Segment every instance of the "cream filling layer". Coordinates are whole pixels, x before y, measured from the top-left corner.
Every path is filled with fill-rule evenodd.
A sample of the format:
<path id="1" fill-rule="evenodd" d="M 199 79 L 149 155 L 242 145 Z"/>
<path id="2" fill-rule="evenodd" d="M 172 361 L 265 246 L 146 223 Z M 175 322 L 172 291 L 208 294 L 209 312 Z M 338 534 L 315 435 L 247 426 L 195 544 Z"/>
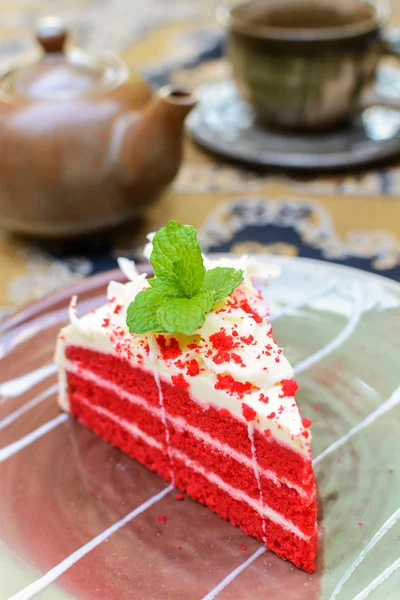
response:
<path id="1" fill-rule="evenodd" d="M 217 475 L 211 472 L 206 471 L 203 467 L 196 462 L 188 458 L 184 453 L 173 448 L 170 449 L 173 456 L 185 463 L 185 465 L 203 476 L 212 483 L 227 493 L 236 500 L 245 502 L 261 516 L 269 519 L 283 528 L 291 532 L 301 539 L 308 541 L 311 537 L 306 535 L 295 525 L 289 520 L 266 505 L 261 507 L 259 502 L 249 496 L 244 492 L 235 488 L 225 482 Z M 164 446 L 157 440 L 145 433 L 135 425 L 129 423 L 101 407 L 94 406 L 88 401 L 78 394 L 79 400 L 92 411 L 105 417 L 113 421 L 118 425 L 122 427 L 133 436 L 144 441 L 145 443 L 162 451 Z"/>
<path id="2" fill-rule="evenodd" d="M 269 430 L 272 437 L 282 444 L 306 458 L 310 458 L 310 437 L 306 438 L 299 434 L 298 423 L 301 427 L 301 419 L 293 398 L 287 399 L 282 398 L 282 387 L 275 386 L 267 391 L 270 403 L 266 404 L 258 400 L 258 393 L 249 393 L 243 400 L 247 405 L 254 409 L 257 414 L 257 419 L 253 422 L 254 428 L 262 431 Z M 211 373 L 201 373 L 195 377 L 188 377 L 189 392 L 193 400 L 203 407 L 212 406 L 221 409 L 226 409 L 247 427 L 247 422 L 243 417 L 241 401 L 228 395 L 224 390 L 215 389 L 215 376 Z M 62 330 L 63 338 L 58 340 L 56 355 L 56 363 L 62 369 L 65 365 L 65 353 L 67 345 L 75 345 L 121 358 L 116 351 L 104 331 L 93 330 L 90 335 L 82 336 L 75 328 L 68 326 Z M 132 352 L 141 354 L 142 359 L 137 358 L 135 353 L 129 362 L 133 366 L 137 366 L 139 361 L 143 363 L 140 368 L 154 375 L 155 369 L 164 382 L 174 385 L 172 377 L 182 372 L 172 364 L 167 364 L 159 358 L 155 361 L 151 361 L 148 356 L 144 356 L 140 348 L 132 348 Z M 280 405 L 286 401 L 293 403 L 291 418 L 286 410 L 282 416 L 287 415 L 280 420 L 279 413 Z M 269 418 L 270 413 L 275 413 L 276 418 Z"/>
<path id="3" fill-rule="evenodd" d="M 82 368 L 70 361 L 66 360 L 65 367 L 67 372 L 71 372 L 87 380 L 124 398 L 130 402 L 146 410 L 162 421 L 165 427 L 161 408 L 150 405 L 141 397 L 130 393 L 113 383 L 96 375 L 90 371 Z M 232 448 L 228 445 L 212 437 L 207 433 L 187 423 L 185 419 L 167 414 L 166 418 L 174 427 L 180 431 L 187 431 L 195 437 L 223 454 L 232 458 L 238 462 L 243 464 L 252 471 L 254 470 L 254 465 L 252 460 L 244 454 Z M 313 499 L 302 487 L 284 478 L 279 478 L 273 471 L 258 467 L 259 474 L 268 479 L 278 486 L 284 484 L 293 489 L 303 498 L 310 501 Z"/>

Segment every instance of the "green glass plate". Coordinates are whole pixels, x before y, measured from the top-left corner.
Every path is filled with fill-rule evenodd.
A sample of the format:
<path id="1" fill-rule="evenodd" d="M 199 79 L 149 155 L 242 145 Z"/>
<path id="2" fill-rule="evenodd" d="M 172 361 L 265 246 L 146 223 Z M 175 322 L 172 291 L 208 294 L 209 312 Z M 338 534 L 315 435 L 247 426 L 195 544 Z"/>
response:
<path id="1" fill-rule="evenodd" d="M 66 307 L 73 292 L 79 295 L 78 310 L 81 315 L 105 301 L 105 289 L 110 278 L 122 279 L 119 272 L 102 274 L 24 308 L 0 324 L 0 596 L 0 600 L 58 599 L 95 600 L 212 600 L 272 599 L 287 600 L 398 600 L 400 594 L 400 285 L 389 280 L 347 268 L 310 260 L 273 257 L 282 266 L 282 275 L 263 291 L 270 306 L 275 335 L 295 369 L 300 388 L 298 400 L 303 415 L 312 419 L 314 463 L 319 491 L 320 545 L 317 572 L 310 576 L 265 550 L 261 545 L 190 499 L 176 501 L 174 491 L 161 479 L 104 442 L 59 411 L 56 404 L 56 375 L 52 361 L 57 331 L 68 320 Z"/>

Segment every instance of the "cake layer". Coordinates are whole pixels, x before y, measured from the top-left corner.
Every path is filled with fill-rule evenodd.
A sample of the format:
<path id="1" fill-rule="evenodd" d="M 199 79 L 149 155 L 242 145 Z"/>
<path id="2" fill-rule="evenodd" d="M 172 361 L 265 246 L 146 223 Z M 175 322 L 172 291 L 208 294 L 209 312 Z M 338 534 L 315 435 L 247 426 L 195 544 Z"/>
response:
<path id="1" fill-rule="evenodd" d="M 164 405 L 167 413 L 172 416 L 181 417 L 190 425 L 200 429 L 212 437 L 238 451 L 252 460 L 252 452 L 247 423 L 209 404 L 197 402 L 186 390 L 178 388 L 162 380 L 161 382 Z M 154 375 L 145 369 L 132 366 L 129 362 L 114 355 L 68 344 L 65 350 L 67 359 L 109 381 L 128 392 L 146 399 L 150 405 L 159 407 L 159 394 Z M 257 458 L 260 466 L 267 470 L 274 464 L 274 472 L 279 477 L 310 490 L 314 487 L 314 482 L 311 459 L 276 441 L 268 430 L 262 432 L 256 428 L 254 435 Z"/>
<path id="2" fill-rule="evenodd" d="M 283 558 L 291 560 L 295 565 L 309 572 L 313 572 L 317 543 L 316 535 L 306 536 L 294 526 L 273 511 L 261 510 L 259 503 L 242 492 L 225 483 L 216 475 L 207 471 L 203 466 L 191 460 L 181 451 L 173 450 L 171 457 L 173 462 L 174 484 L 197 501 L 206 505 L 221 517 L 229 520 L 233 525 L 238 526 L 246 533 L 266 543 L 267 547 Z M 113 416 L 105 408 L 93 406 L 89 400 L 76 393 L 70 396 L 71 413 L 85 425 L 108 442 L 116 446 L 167 480 L 171 481 L 171 463 L 163 443 L 141 431 L 136 425 L 129 424 Z"/>
<path id="3" fill-rule="evenodd" d="M 175 449 L 183 452 L 188 458 L 197 462 L 218 475 L 226 483 L 232 485 L 259 501 L 260 492 L 253 465 L 248 457 L 212 438 L 198 428 L 188 425 L 182 417 L 173 417 L 167 414 L 170 445 Z M 95 406 L 105 409 L 114 416 L 138 427 L 143 432 L 164 445 L 166 451 L 165 427 L 162 421 L 160 408 L 147 404 L 145 399 L 125 392 L 102 378 L 93 376 L 91 372 L 77 368 L 81 374 L 68 372 L 69 391 L 72 398 L 83 396 Z M 309 495 L 297 486 L 291 486 L 279 481 L 274 472 L 261 469 L 260 482 L 264 503 L 290 520 L 303 532 L 309 535 L 314 532 L 316 513 L 316 501 L 314 492 Z M 72 369 L 74 365 L 70 363 L 67 368 Z"/>

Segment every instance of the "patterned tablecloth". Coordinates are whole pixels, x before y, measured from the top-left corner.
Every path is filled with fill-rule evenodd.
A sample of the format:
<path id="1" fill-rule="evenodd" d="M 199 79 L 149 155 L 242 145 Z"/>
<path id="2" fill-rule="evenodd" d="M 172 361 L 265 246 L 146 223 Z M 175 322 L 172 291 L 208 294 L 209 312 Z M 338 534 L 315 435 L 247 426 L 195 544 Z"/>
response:
<path id="1" fill-rule="evenodd" d="M 254 172 L 211 157 L 186 140 L 184 164 L 174 185 L 149 211 L 140 225 L 124 227 L 112 235 L 102 235 L 90 243 L 38 243 L 0 232 L 0 312 L 8 312 L 24 302 L 49 292 L 72 281 L 115 266 L 117 255 L 138 256 L 146 232 L 162 226 L 169 217 L 200 227 L 200 239 L 205 250 L 242 252 L 247 251 L 304 256 L 351 265 L 400 280 L 400 165 L 395 164 L 350 175 L 301 179 L 268 172 Z M 223 37 L 213 18 L 216 0 L 48 0 L 2 0 L 2 17 L 0 27 L 0 59 L 8 60 L 32 50 L 32 30 L 38 17 L 56 13 L 63 17 L 75 35 L 75 42 L 89 49 L 101 48 L 118 52 L 130 66 L 140 70 L 156 86 L 169 81 L 184 82 L 192 86 L 227 76 L 228 68 L 222 57 Z M 400 27 L 400 0 L 393 0 L 392 24 Z"/>

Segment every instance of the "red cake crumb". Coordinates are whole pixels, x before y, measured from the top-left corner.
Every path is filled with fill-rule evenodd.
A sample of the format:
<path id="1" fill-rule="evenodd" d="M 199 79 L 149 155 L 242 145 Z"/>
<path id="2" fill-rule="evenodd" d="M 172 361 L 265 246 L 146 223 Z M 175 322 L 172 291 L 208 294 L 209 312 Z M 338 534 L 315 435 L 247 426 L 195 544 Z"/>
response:
<path id="1" fill-rule="evenodd" d="M 315 404 L 313 407 L 313 409 L 317 411 L 320 410 L 320 406 L 319 404 Z"/>
<path id="2" fill-rule="evenodd" d="M 122 305 L 116 305 L 116 306 L 113 312 L 115 313 L 113 314 L 119 314 L 120 310 L 121 311 L 123 307 Z"/>
<path id="3" fill-rule="evenodd" d="M 193 359 L 187 363 L 187 367 L 186 372 L 188 375 L 193 377 L 194 376 L 198 375 L 200 371 L 199 368 L 198 362 L 194 359 Z"/>
<path id="4" fill-rule="evenodd" d="M 225 390 L 231 395 L 236 394 L 239 398 L 243 398 L 245 394 L 252 392 L 252 383 L 248 382 L 243 383 L 235 380 L 231 375 L 225 375 L 217 374 L 217 382 L 214 387 L 218 390 Z"/>
<path id="5" fill-rule="evenodd" d="M 220 331 L 210 336 L 209 339 L 211 343 L 215 349 L 220 350 L 228 351 L 232 349 L 233 345 L 233 341 L 232 336 L 226 334 L 224 329 L 221 327 Z"/>
<path id="6" fill-rule="evenodd" d="M 262 317 L 251 308 L 247 300 L 244 300 L 240 302 L 240 308 L 246 312 L 246 313 L 251 315 L 255 322 L 259 324 L 262 323 Z"/>
<path id="7" fill-rule="evenodd" d="M 200 371 L 199 366 L 196 360 L 197 359 L 192 359 L 192 360 L 184 362 L 185 361 L 179 360 L 175 361 L 175 364 L 179 369 L 186 370 L 187 375 L 191 376 L 195 376 L 199 374 Z"/>
<path id="8" fill-rule="evenodd" d="M 159 515 L 157 518 L 157 521 L 162 524 L 166 524 L 169 519 L 167 516 L 163 515 Z"/>
<path id="9" fill-rule="evenodd" d="M 110 324 L 110 318 L 104 318 L 102 323 L 101 327 L 105 328 L 109 326 Z"/>
<path id="10" fill-rule="evenodd" d="M 245 366 L 241 357 L 236 352 L 230 352 L 240 345 L 237 341 L 234 341 L 233 336 L 226 334 L 225 328 L 221 328 L 217 333 L 211 335 L 209 339 L 216 353 L 212 358 L 216 365 L 233 361 L 243 367 Z M 208 357 L 212 357 L 212 350 L 209 350 L 206 355 Z"/>
<path id="11" fill-rule="evenodd" d="M 259 400 L 262 402 L 267 404 L 269 401 L 269 397 L 265 395 L 262 392 L 259 396 Z"/>
<path id="12" fill-rule="evenodd" d="M 264 433 L 265 437 L 267 437 L 271 436 L 271 431 L 270 429 L 266 429 Z"/>
<path id="13" fill-rule="evenodd" d="M 198 348 L 198 344 L 196 343 L 191 343 L 186 346 L 190 349 L 196 350 Z"/>
<path id="14" fill-rule="evenodd" d="M 178 388 L 186 391 L 189 387 L 189 384 L 185 379 L 181 373 L 177 375 L 173 375 L 171 378 L 173 384 Z"/>
<path id="15" fill-rule="evenodd" d="M 358 526 L 362 527 L 364 525 L 363 522 L 358 522 Z"/>
<path id="16" fill-rule="evenodd" d="M 282 390 L 282 394 L 278 397 L 294 397 L 298 389 L 298 385 L 297 382 L 292 379 L 285 379 L 281 381 Z"/>
<path id="17" fill-rule="evenodd" d="M 307 429 L 308 428 L 312 425 L 312 421 L 309 419 L 305 417 L 303 417 L 302 420 L 303 427 Z"/>
<path id="18" fill-rule="evenodd" d="M 278 357 L 276 357 L 275 360 L 276 363 L 280 363 L 280 358 Z"/>
<path id="19" fill-rule="evenodd" d="M 242 405 L 242 413 L 245 419 L 249 422 L 254 420 L 255 419 L 257 415 L 256 411 L 246 404 L 244 402 Z"/>
<path id="20" fill-rule="evenodd" d="M 65 336 L 61 334 L 59 336 L 60 341 L 61 340 L 65 340 Z"/>
<path id="21" fill-rule="evenodd" d="M 275 412 L 271 412 L 267 417 L 268 419 L 272 419 L 275 418 L 276 414 Z"/>
<path id="22" fill-rule="evenodd" d="M 242 359 L 239 355 L 235 353 L 231 353 L 230 356 L 231 360 L 237 364 L 240 364 L 241 366 L 245 366 Z"/>
<path id="23" fill-rule="evenodd" d="M 240 339 L 243 343 L 247 345 L 251 345 L 252 344 L 254 340 L 254 336 L 252 335 L 250 335 L 246 337 L 244 336 L 243 335 Z"/>
<path id="24" fill-rule="evenodd" d="M 175 499 L 179 501 L 183 501 L 184 499 L 184 495 L 179 493 L 178 493 L 175 495 Z"/>
<path id="25" fill-rule="evenodd" d="M 341 458 L 337 458 L 337 462 L 339 463 L 343 460 Z"/>
<path id="26" fill-rule="evenodd" d="M 181 545 L 180 547 L 179 545 L 177 548 L 178 551 L 181 551 L 182 549 Z"/>
<path id="27" fill-rule="evenodd" d="M 172 336 L 169 340 L 169 345 L 164 335 L 157 335 L 156 340 L 159 345 L 161 352 L 163 360 L 172 360 L 178 358 L 182 353 L 178 340 Z"/>
<path id="28" fill-rule="evenodd" d="M 242 551 L 246 551 L 247 550 L 247 546 L 243 544 L 240 544 L 240 548 Z"/>
<path id="29" fill-rule="evenodd" d="M 90 491 L 89 494 L 90 497 L 93 497 L 95 495 L 93 491 Z"/>

